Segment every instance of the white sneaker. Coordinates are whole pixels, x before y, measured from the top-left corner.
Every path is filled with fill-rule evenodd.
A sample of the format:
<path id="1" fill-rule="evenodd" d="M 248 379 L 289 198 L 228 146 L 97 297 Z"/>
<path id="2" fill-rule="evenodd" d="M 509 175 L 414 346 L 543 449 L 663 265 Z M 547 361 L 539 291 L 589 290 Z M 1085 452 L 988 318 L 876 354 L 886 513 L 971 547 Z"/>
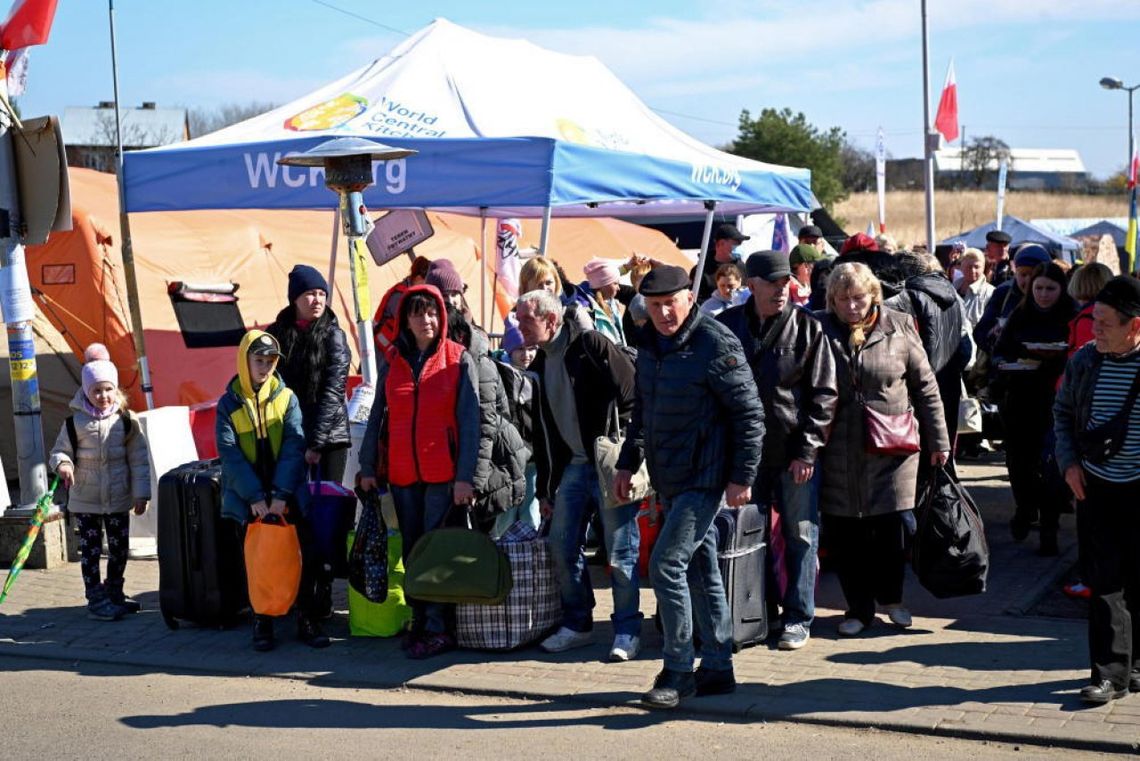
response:
<path id="1" fill-rule="evenodd" d="M 577 632 L 566 627 L 561 627 L 553 634 L 547 638 L 540 644 L 540 648 L 549 653 L 557 653 L 589 645 L 594 639 L 592 631 L 584 632 Z"/>
<path id="2" fill-rule="evenodd" d="M 610 653 L 610 660 L 616 662 L 626 662 L 635 659 L 640 650 L 640 642 L 639 637 L 634 635 L 618 634 L 615 637 Z"/>
<path id="3" fill-rule="evenodd" d="M 901 603 L 892 605 L 887 606 L 887 611 L 888 617 L 891 623 L 901 628 L 909 628 L 912 624 L 912 615 Z"/>
<path id="4" fill-rule="evenodd" d="M 838 625 L 838 632 L 841 636 L 852 637 L 858 635 L 866 628 L 864 623 L 860 620 L 856 618 L 846 618 Z"/>

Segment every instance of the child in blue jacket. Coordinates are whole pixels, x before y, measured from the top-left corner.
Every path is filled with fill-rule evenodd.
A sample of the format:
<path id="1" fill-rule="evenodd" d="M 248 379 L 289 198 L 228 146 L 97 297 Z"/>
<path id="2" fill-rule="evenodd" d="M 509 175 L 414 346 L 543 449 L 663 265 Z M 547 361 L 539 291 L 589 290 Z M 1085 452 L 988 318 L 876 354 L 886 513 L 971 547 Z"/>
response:
<path id="1" fill-rule="evenodd" d="M 252 516 L 287 515 L 287 520 L 297 527 L 302 549 L 302 571 L 300 588 L 296 602 L 298 638 L 311 647 L 327 647 L 329 642 L 314 618 L 315 593 L 315 562 L 311 557 L 312 540 L 303 512 L 306 493 L 303 489 L 305 469 L 304 459 L 305 443 L 299 402 L 275 371 L 281 352 L 275 337 L 260 330 L 251 330 L 242 339 L 237 356 L 237 373 L 218 402 L 216 428 L 217 449 L 222 462 L 222 516 L 238 523 L 241 533 Z M 270 651 L 275 645 L 272 616 L 254 615 L 253 646 L 256 651 Z"/>

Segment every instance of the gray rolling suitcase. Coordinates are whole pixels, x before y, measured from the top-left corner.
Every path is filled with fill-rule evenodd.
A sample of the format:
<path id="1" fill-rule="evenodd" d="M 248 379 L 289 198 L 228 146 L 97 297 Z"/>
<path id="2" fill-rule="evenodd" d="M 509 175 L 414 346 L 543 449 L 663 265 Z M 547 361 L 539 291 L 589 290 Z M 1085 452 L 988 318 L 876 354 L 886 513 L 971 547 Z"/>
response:
<path id="1" fill-rule="evenodd" d="M 734 650 L 762 642 L 768 637 L 768 615 L 765 592 L 765 567 L 767 516 L 756 504 L 747 504 L 738 508 L 722 507 L 714 520 L 717 533 L 717 549 L 720 569 L 731 614 Z"/>

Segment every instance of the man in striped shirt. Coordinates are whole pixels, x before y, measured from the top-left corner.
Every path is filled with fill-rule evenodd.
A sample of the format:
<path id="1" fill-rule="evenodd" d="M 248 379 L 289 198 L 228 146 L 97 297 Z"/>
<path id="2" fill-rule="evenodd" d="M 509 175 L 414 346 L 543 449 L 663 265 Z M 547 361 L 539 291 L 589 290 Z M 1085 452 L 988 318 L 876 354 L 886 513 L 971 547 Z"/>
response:
<path id="1" fill-rule="evenodd" d="M 1092 590 L 1089 618 L 1089 645 L 1092 682 L 1081 690 L 1080 697 L 1085 703 L 1100 704 L 1140 690 L 1140 436 L 1140 404 L 1136 403 L 1140 382 L 1140 280 L 1125 275 L 1112 279 L 1098 295 L 1093 311 L 1095 342 L 1082 348 L 1071 358 L 1054 405 L 1057 461 L 1078 502 L 1077 522 L 1083 580 Z"/>

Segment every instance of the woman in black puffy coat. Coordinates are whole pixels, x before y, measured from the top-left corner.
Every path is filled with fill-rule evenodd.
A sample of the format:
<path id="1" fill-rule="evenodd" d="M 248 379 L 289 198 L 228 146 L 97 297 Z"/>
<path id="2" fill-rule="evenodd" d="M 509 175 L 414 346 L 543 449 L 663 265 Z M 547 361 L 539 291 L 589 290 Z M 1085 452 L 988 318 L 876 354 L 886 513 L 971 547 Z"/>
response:
<path id="1" fill-rule="evenodd" d="M 1070 322 L 1076 314 L 1076 304 L 1067 291 L 1066 274 L 1056 263 L 1037 265 L 1021 303 L 1013 310 L 994 348 L 994 362 L 999 372 L 998 380 L 1003 392 L 998 406 L 1006 432 L 1004 443 L 1006 462 L 1016 509 L 1009 525 L 1014 539 L 1020 541 L 1026 538 L 1034 521 L 1040 520 L 1039 555 L 1058 555 L 1058 519 L 1068 497 L 1061 477 L 1052 458 L 1052 412 L 1057 383 L 1065 368 Z"/>
<path id="2" fill-rule="evenodd" d="M 288 298 L 290 302 L 266 330 L 278 340 L 284 356 L 279 362 L 278 371 L 297 397 L 301 407 L 306 445 L 306 463 L 318 467 L 323 480 L 339 481 L 343 478 L 350 442 L 345 395 L 345 387 L 351 356 L 344 332 L 339 326 L 336 316 L 327 306 L 329 290 L 324 278 L 315 268 L 297 264 L 289 274 Z"/>

